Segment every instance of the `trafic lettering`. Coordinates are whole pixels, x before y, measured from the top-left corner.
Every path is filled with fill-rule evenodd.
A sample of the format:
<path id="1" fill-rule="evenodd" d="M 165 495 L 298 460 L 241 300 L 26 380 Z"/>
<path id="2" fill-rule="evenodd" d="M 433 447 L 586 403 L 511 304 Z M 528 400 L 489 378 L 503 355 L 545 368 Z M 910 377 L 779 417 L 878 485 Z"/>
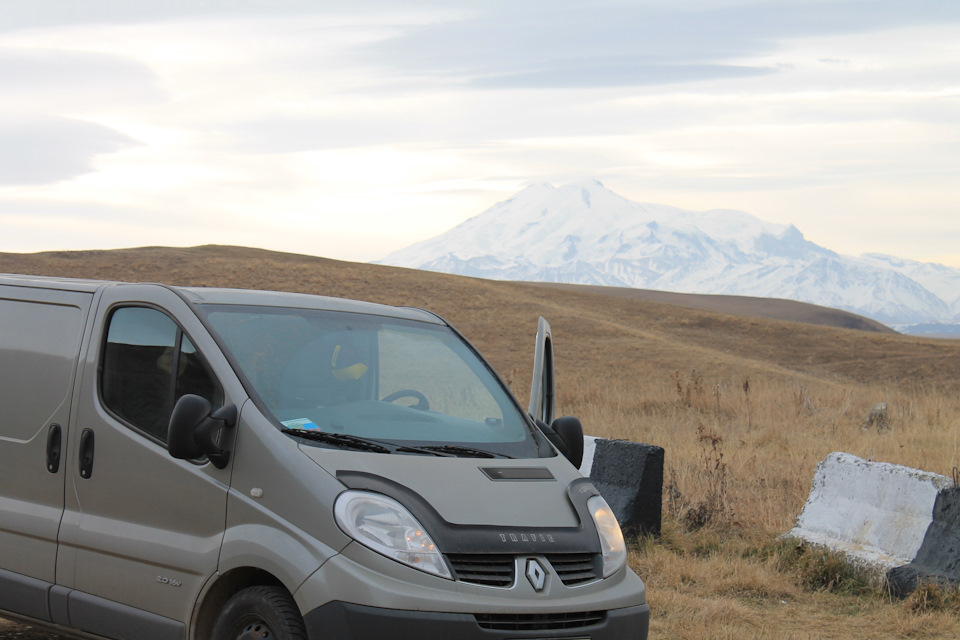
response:
<path id="1" fill-rule="evenodd" d="M 538 533 L 534 532 L 517 534 L 513 533 L 502 533 L 498 534 L 501 542 L 531 542 L 554 543 L 556 542 L 555 537 L 551 534 Z"/>

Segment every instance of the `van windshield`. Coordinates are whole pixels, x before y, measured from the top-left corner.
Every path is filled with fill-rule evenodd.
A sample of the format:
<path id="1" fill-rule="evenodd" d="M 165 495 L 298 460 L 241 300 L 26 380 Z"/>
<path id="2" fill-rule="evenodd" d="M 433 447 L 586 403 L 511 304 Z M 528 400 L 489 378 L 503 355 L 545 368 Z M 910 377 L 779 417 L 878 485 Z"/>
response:
<path id="1" fill-rule="evenodd" d="M 455 445 L 512 457 L 538 457 L 538 448 L 526 421 L 505 389 L 475 352 L 447 325 L 339 311 L 247 306 L 201 305 L 201 310 L 223 342 L 267 411 L 286 429 L 311 432 L 311 444 L 334 447 L 349 440 L 319 434 L 350 436 L 411 447 L 429 445 Z M 456 450 L 448 446 L 439 449 Z"/>

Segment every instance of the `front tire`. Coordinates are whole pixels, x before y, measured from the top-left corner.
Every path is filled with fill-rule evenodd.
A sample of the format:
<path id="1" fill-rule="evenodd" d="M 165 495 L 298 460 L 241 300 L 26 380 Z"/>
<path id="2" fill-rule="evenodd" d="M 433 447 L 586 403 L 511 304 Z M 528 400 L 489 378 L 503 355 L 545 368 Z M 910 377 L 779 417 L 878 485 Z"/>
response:
<path id="1" fill-rule="evenodd" d="M 306 640 L 305 627 L 297 606 L 287 591 L 279 587 L 271 586 L 255 586 L 241 590 L 229 599 L 221 611 L 213 630 L 211 640 Z"/>

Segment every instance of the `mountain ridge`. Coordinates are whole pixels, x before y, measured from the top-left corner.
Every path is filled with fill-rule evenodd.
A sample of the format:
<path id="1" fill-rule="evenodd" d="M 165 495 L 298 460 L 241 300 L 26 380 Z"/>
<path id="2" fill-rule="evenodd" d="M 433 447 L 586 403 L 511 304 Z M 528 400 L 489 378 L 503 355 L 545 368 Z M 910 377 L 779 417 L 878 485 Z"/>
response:
<path id="1" fill-rule="evenodd" d="M 667 205 L 633 202 L 615 193 L 594 179 L 555 187 L 547 184 L 532 185 L 444 233 L 389 254 L 375 263 L 493 279 L 612 286 L 701 294 L 783 298 L 846 310 L 892 325 L 960 321 L 960 269 L 876 254 L 858 257 L 846 256 L 808 241 L 795 225 L 769 223 L 743 211 L 722 209 L 694 212 Z"/>

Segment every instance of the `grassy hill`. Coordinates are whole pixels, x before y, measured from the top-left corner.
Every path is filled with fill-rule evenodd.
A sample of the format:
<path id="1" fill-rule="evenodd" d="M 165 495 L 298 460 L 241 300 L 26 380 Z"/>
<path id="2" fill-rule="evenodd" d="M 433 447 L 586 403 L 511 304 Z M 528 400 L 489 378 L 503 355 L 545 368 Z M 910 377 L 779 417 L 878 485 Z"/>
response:
<path id="1" fill-rule="evenodd" d="M 427 308 L 444 316 L 473 340 L 504 375 L 529 369 L 537 316 L 546 316 L 555 331 L 559 374 L 600 366 L 605 374 L 645 381 L 696 367 L 706 375 L 750 374 L 867 382 L 909 379 L 951 383 L 960 378 L 960 345 L 898 335 L 877 323 L 849 313 L 791 301 L 723 296 L 699 296 L 627 289 L 492 281 L 378 265 L 343 262 L 315 257 L 228 246 L 207 246 L 188 248 L 151 247 L 108 251 L 50 252 L 31 254 L 0 254 L 0 272 L 115 280 L 161 282 L 175 285 L 232 287 L 294 291 Z"/>
<path id="2" fill-rule="evenodd" d="M 652 637 L 703 638 L 830 638 L 959 637 L 960 625 L 954 609 L 929 607 L 924 602 L 892 603 L 872 591 L 842 591 L 833 582 L 811 583 L 790 550 L 777 547 L 776 536 L 789 528 L 807 498 L 815 464 L 834 449 L 947 474 L 960 463 L 960 342 L 902 336 L 861 317 L 800 303 L 603 288 L 494 281 L 236 247 L 208 246 L 0 255 L 0 272 L 304 292 L 427 308 L 447 318 L 480 348 L 526 405 L 537 317 L 543 314 L 553 326 L 556 351 L 559 413 L 580 416 L 588 433 L 658 444 L 666 449 L 664 539 L 638 545 L 631 560 L 647 582 L 654 613 Z M 864 423 L 871 406 L 886 401 L 890 420 L 881 428 Z"/>
<path id="3" fill-rule="evenodd" d="M 742 316 L 799 322 L 835 327 L 887 333 L 896 333 L 893 329 L 871 319 L 849 312 L 808 303 L 783 299 L 728 295 L 691 294 L 632 288 L 606 287 L 549 283 L 537 283 L 541 286 L 557 288 L 573 288 L 605 295 L 622 296 L 650 302 L 657 302 L 695 309 Z"/>

